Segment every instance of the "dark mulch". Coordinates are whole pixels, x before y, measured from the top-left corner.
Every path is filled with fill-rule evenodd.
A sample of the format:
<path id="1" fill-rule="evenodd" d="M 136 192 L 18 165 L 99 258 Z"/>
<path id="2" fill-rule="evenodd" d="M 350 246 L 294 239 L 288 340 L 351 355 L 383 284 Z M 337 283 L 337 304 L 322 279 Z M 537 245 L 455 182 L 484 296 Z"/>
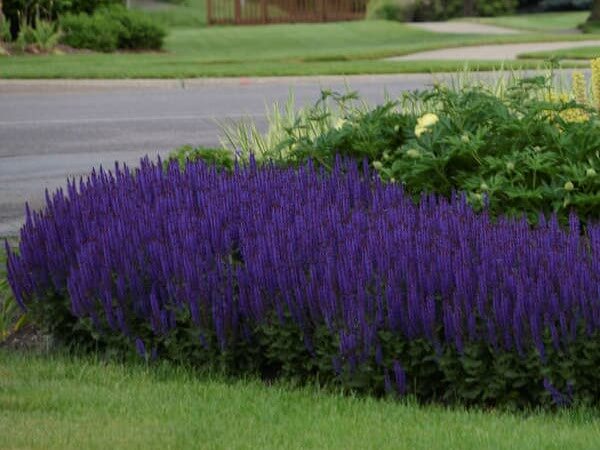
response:
<path id="1" fill-rule="evenodd" d="M 50 348 L 51 341 L 50 337 L 42 333 L 31 324 L 26 324 L 7 336 L 4 340 L 0 342 L 0 348 L 15 350 L 30 350 L 45 351 Z"/>

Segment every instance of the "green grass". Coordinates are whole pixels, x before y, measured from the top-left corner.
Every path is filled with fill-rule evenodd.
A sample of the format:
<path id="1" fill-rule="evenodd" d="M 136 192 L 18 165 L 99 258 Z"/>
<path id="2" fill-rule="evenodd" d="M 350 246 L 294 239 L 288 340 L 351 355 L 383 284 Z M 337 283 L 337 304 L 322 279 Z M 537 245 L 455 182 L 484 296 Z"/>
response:
<path id="1" fill-rule="evenodd" d="M 513 15 L 486 18 L 460 19 L 480 23 L 537 32 L 560 32 L 571 31 L 577 28 L 581 24 L 586 21 L 589 14 L 588 10 L 579 12 L 557 12 Z"/>
<path id="2" fill-rule="evenodd" d="M 186 0 L 182 3 L 176 4 L 165 2 L 165 9 L 157 10 L 144 10 L 145 14 L 154 18 L 161 23 L 170 27 L 201 27 L 206 25 L 206 8 L 205 4 L 206 0 Z"/>
<path id="3" fill-rule="evenodd" d="M 19 354 L 0 350 L 0 449 L 178 449 L 182 448 L 231 449 L 309 448 L 322 449 L 384 448 L 405 449 L 496 449 L 595 449 L 600 439 L 600 423 L 597 411 L 581 410 L 553 413 L 511 414 L 492 411 L 471 411 L 363 398 L 353 398 L 320 391 L 316 387 L 294 388 L 280 384 L 266 386 L 256 380 L 226 381 L 217 377 L 195 375 L 190 371 L 165 365 L 149 368 L 133 363 L 126 365 L 102 362 L 98 359 Z"/>
<path id="4" fill-rule="evenodd" d="M 0 64 L 0 78 L 132 78 L 289 75 L 383 73 L 444 71 L 463 68 L 464 61 L 450 62 L 410 62 L 394 63 L 380 60 L 384 57 L 405 54 L 423 50 L 478 44 L 553 40 L 556 36 L 537 34 L 528 34 L 503 36 L 439 34 L 420 30 L 400 23 L 379 21 L 318 24 L 294 24 L 263 26 L 190 28 L 173 28 L 167 38 L 165 52 L 159 53 L 83 54 L 2 57 Z M 499 67 L 499 62 L 482 62 L 483 68 Z M 579 40 L 581 36 L 560 36 L 561 39 Z"/>
<path id="5" fill-rule="evenodd" d="M 554 58 L 561 60 L 567 59 L 574 60 L 587 60 L 600 57 L 600 46 L 588 46 L 586 47 L 576 47 L 568 49 L 550 51 L 525 53 L 519 56 L 521 58 L 543 59 Z"/>

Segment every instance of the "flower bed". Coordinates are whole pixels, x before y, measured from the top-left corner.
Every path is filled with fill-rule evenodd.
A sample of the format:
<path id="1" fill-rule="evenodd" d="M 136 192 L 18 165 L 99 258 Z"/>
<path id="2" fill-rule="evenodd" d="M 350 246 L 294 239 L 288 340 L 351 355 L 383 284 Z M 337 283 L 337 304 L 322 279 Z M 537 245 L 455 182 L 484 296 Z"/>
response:
<path id="1" fill-rule="evenodd" d="M 554 219 L 531 228 L 525 220 L 500 218 L 494 224 L 485 213 L 475 214 L 460 195 L 449 200 L 424 195 L 418 205 L 396 184 L 383 185 L 367 171 L 339 160 L 330 174 L 306 166 L 296 170 L 250 165 L 227 174 L 199 163 L 189 163 L 183 171 L 176 162 L 166 169 L 145 159 L 137 171 L 117 167 L 114 173 L 95 172 L 87 179 L 49 196 L 45 210 L 28 214 L 17 253 L 9 251 L 8 278 L 20 304 L 57 336 L 67 339 L 96 337 L 108 345 L 135 348 L 147 358 L 161 357 L 219 366 L 231 372 L 257 372 L 266 377 L 285 376 L 339 383 L 348 388 L 376 393 L 413 394 L 424 400 L 460 401 L 470 403 L 523 405 L 598 401 L 600 393 L 600 299 L 600 227 L 590 224 L 582 236 L 577 219 L 571 216 L 570 229 L 561 229 Z"/>

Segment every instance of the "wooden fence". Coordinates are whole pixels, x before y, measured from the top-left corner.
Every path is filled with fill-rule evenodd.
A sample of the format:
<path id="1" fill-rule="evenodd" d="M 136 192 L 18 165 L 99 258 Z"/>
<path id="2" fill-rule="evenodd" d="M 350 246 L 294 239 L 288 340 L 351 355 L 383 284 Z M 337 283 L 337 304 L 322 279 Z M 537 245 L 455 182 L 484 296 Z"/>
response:
<path id="1" fill-rule="evenodd" d="M 255 24 L 278 23 L 339 21 L 363 19 L 365 15 L 367 0 L 207 0 L 207 18 L 209 24 Z"/>

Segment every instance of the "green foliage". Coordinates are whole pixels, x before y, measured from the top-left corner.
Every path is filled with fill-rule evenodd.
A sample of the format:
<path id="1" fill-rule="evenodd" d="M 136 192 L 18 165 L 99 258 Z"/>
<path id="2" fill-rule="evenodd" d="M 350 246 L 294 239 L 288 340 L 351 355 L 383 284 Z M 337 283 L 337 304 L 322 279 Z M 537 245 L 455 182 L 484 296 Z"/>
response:
<path id="1" fill-rule="evenodd" d="M 476 15 L 481 16 L 486 16 L 490 17 L 514 13 L 516 9 L 518 4 L 518 0 L 475 0 L 475 11 Z"/>
<path id="2" fill-rule="evenodd" d="M 55 21 L 61 16 L 65 14 L 92 13 L 95 9 L 115 4 L 123 4 L 123 0 L 3 0 L 2 7 L 5 17 L 12 23 L 11 32 L 12 36 L 16 39 L 23 24 L 31 25 L 35 27 L 37 18 L 41 18 L 48 21 Z"/>
<path id="3" fill-rule="evenodd" d="M 12 41 L 11 29 L 11 25 L 10 20 L 7 19 L 7 18 L 0 14 L 0 42 L 4 42 L 7 43 Z"/>
<path id="4" fill-rule="evenodd" d="M 218 168 L 227 171 L 233 170 L 235 163 L 233 152 L 223 148 L 193 147 L 189 145 L 185 145 L 173 151 L 164 163 L 165 167 L 167 167 L 171 161 L 176 160 L 181 168 L 185 168 L 187 163 L 202 160 L 205 164 L 213 165 Z"/>
<path id="5" fill-rule="evenodd" d="M 414 0 L 370 0 L 367 6 L 367 19 L 372 20 L 383 20 L 406 21 L 413 21 L 415 6 Z"/>
<path id="6" fill-rule="evenodd" d="M 149 18 L 137 12 L 127 10 L 121 7 L 111 7 L 97 10 L 93 15 L 81 14 L 64 16 L 60 22 L 65 34 L 63 41 L 68 45 L 77 48 L 82 48 L 105 52 L 110 52 L 118 49 L 131 50 L 160 49 L 163 44 L 163 40 L 166 34 L 165 30 Z"/>
<path id="7" fill-rule="evenodd" d="M 371 0 L 368 5 L 367 18 L 372 19 L 378 19 L 404 21 L 418 21 L 445 20 L 463 15 L 463 0 Z M 474 14 L 478 16 L 496 16 L 514 12 L 518 4 L 517 0 L 474 0 Z"/>
<path id="8" fill-rule="evenodd" d="M 473 87 L 460 91 L 439 87 L 411 98 L 410 101 L 420 101 L 439 116 L 439 122 L 418 138 L 412 126 L 404 130 L 408 143 L 391 151 L 389 158 L 382 160 L 380 173 L 384 179 L 401 181 L 411 193 L 432 192 L 449 195 L 454 191 L 466 191 L 474 207 L 483 207 L 485 202 L 491 214 L 519 215 L 525 213 L 531 222 L 537 221 L 539 213 L 557 213 L 564 222 L 572 210 L 583 219 L 599 217 L 600 167 L 600 141 L 598 116 L 594 111 L 569 99 L 549 99 L 549 88 L 544 79 L 523 80 L 510 88 L 503 97 L 497 96 L 484 87 Z"/>
<path id="9" fill-rule="evenodd" d="M 103 52 L 111 52 L 116 50 L 118 46 L 118 37 L 121 30 L 121 24 L 102 14 L 89 15 L 82 13 L 77 15 L 68 14 L 61 18 L 61 26 L 64 32 L 63 42 L 71 47 L 76 48 L 88 49 Z"/>
<path id="10" fill-rule="evenodd" d="M 249 331 L 247 339 L 233 339 L 223 348 L 215 336 L 197 328 L 187 311 L 178 311 L 176 326 L 170 333 L 158 336 L 142 326 L 131 324 L 133 333 L 142 336 L 148 350 L 147 360 L 154 356 L 205 371 L 214 371 L 230 376 L 256 376 L 268 382 L 280 379 L 302 384 L 311 383 L 335 387 L 346 393 L 396 397 L 386 384 L 386 377 L 393 376 L 382 368 L 392 366 L 394 360 L 401 360 L 406 374 L 406 395 L 419 401 L 456 405 L 499 407 L 513 410 L 536 407 L 553 408 L 557 406 L 572 405 L 598 407 L 600 375 L 596 369 L 600 363 L 600 335 L 589 336 L 582 328 L 573 340 L 561 348 L 554 347 L 549 332 L 544 339 L 546 354 L 542 356 L 534 350 L 524 354 L 476 343 L 467 344 L 460 353 L 450 344 L 433 345 L 424 339 L 412 339 L 387 331 L 380 332 L 381 352 L 355 366 L 348 361 L 336 360 L 339 353 L 339 341 L 324 325 L 306 334 L 287 316 L 284 320 L 274 317 Z M 72 333 L 66 328 L 53 330 L 54 336 L 79 349 L 107 349 L 120 355 L 130 354 L 132 345 L 126 336 L 108 333 L 108 324 L 103 332 L 86 321 L 78 324 L 77 335 L 57 336 L 56 331 Z M 544 383 L 549 383 L 556 392 L 550 393 Z M 89 335 L 96 337 L 90 342 Z"/>
<path id="11" fill-rule="evenodd" d="M 20 30 L 15 43 L 17 48 L 21 51 L 28 51 L 34 53 L 48 53 L 54 50 L 61 40 L 62 32 L 56 23 L 38 18 L 35 22 L 35 26 L 29 25 L 25 23 L 21 24 Z"/>
<path id="12" fill-rule="evenodd" d="M 409 118 L 395 110 L 394 102 L 388 102 L 371 110 L 353 106 L 357 95 L 353 93 L 342 95 L 324 91 L 321 98 L 314 107 L 308 109 L 296 117 L 291 125 L 282 127 L 283 138 L 277 143 L 272 152 L 265 152 L 262 158 L 274 159 L 283 164 L 301 165 L 310 159 L 318 162 L 326 167 L 330 167 L 338 154 L 351 157 L 360 161 L 364 159 L 371 161 L 379 160 L 391 149 L 402 145 L 406 139 L 398 131 L 409 126 Z M 328 102 L 331 98 L 338 106 L 337 111 L 330 106 Z M 247 150 L 248 146 L 241 146 Z"/>
<path id="13" fill-rule="evenodd" d="M 118 42 L 117 45 L 119 49 L 134 50 L 158 50 L 162 48 L 164 37 L 167 35 L 165 29 L 149 17 L 136 11 L 128 10 L 122 7 L 117 6 L 100 10 L 97 14 L 103 15 L 120 25 L 119 32 L 117 38 Z"/>
<path id="14" fill-rule="evenodd" d="M 537 221 L 540 213 L 556 213 L 564 224 L 572 210 L 583 220 L 600 217 L 600 124 L 598 113 L 587 105 L 577 104 L 569 94 L 557 95 L 547 77 L 533 79 L 515 80 L 506 85 L 488 86 L 467 81 L 453 88 L 441 85 L 426 91 L 406 94 L 397 102 L 390 101 L 373 109 L 355 106 L 355 96 L 341 96 L 326 92 L 314 106 L 282 120 L 280 116 L 272 116 L 270 130 L 262 141 L 255 128 L 242 124 L 235 134 L 226 129 L 230 146 L 245 155 L 255 152 L 259 160 L 273 160 L 281 164 L 297 165 L 312 159 L 328 168 L 336 155 L 368 161 L 384 181 L 403 183 L 408 192 L 418 197 L 424 191 L 450 196 L 454 192 L 466 192 L 470 202 L 477 210 L 485 207 L 494 216 L 501 214 L 519 216 L 525 213 L 532 223 Z M 437 122 L 418 133 L 418 123 L 426 113 L 435 115 Z M 327 103 L 331 98 L 338 108 Z"/>

